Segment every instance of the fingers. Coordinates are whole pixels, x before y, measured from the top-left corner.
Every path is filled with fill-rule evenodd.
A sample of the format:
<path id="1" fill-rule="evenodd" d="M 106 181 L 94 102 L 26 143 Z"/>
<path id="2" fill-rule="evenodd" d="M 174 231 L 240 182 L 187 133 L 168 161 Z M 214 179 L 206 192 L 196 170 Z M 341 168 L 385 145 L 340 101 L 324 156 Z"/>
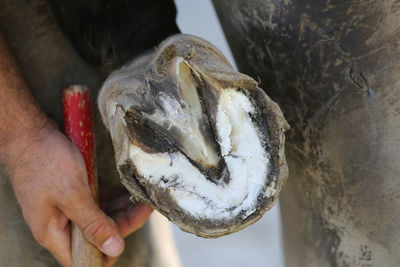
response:
<path id="1" fill-rule="evenodd" d="M 68 218 L 64 214 L 59 213 L 59 218 L 54 220 L 54 223 L 50 223 L 48 230 L 49 237 L 51 237 L 44 246 L 52 253 L 57 260 L 62 266 L 67 267 L 72 266 L 72 260 L 70 246 L 70 226 Z"/>
<path id="2" fill-rule="evenodd" d="M 54 207 L 52 215 L 46 220 L 36 220 L 35 222 L 29 221 L 30 226 L 35 239 L 40 244 L 51 252 L 57 260 L 62 266 L 67 267 L 72 266 L 70 246 L 70 228 L 69 219 L 63 214 L 58 210 Z"/>
<path id="3" fill-rule="evenodd" d="M 119 212 L 114 215 L 114 219 L 118 226 L 123 237 L 125 237 L 142 227 L 147 220 L 150 216 L 153 210 L 153 208 L 143 203 L 139 202 L 129 207 L 124 211 Z"/>
<path id="4" fill-rule="evenodd" d="M 87 240 L 96 246 L 105 254 L 112 257 L 115 257 L 121 254 L 124 248 L 124 241 L 117 226 L 112 219 L 107 216 L 96 204 L 89 192 L 89 190 L 75 190 L 75 194 L 71 197 L 67 203 L 61 203 L 61 208 L 68 218 L 80 228 Z"/>

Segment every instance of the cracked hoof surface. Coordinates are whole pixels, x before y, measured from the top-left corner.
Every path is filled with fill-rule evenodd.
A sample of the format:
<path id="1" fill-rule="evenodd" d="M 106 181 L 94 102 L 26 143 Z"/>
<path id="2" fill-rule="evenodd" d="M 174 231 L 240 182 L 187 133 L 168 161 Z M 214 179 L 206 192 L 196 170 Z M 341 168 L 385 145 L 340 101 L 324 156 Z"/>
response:
<path id="1" fill-rule="evenodd" d="M 165 40 L 156 50 L 136 59 L 111 75 L 104 84 L 98 99 L 103 119 L 113 139 L 118 169 L 123 183 L 133 195 L 152 206 L 183 230 L 204 237 L 216 237 L 235 232 L 257 221 L 274 203 L 287 176 L 287 167 L 284 154 L 284 132 L 288 126 L 279 108 L 258 86 L 257 82 L 248 76 L 235 71 L 220 52 L 211 44 L 199 38 L 188 35 L 175 35 Z"/>

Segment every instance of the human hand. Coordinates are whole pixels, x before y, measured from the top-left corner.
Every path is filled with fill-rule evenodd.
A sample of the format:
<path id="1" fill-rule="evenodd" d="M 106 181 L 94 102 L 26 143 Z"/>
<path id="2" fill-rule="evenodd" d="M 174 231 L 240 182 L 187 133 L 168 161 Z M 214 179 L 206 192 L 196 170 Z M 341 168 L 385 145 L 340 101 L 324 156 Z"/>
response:
<path id="1" fill-rule="evenodd" d="M 147 220 L 153 210 L 151 207 L 141 202 L 132 202 L 130 199 L 131 195 L 124 186 L 118 187 L 110 187 L 100 184 L 99 188 L 100 200 L 100 206 L 102 210 L 116 222 L 122 236 L 125 237 L 141 228 Z M 106 257 L 104 262 L 105 266 L 111 266 L 118 259 L 115 257 Z"/>
<path id="2" fill-rule="evenodd" d="M 10 177 L 17 198 L 22 210 L 25 219 L 31 230 L 34 237 L 39 243 L 50 251 L 63 266 L 72 266 L 71 253 L 70 228 L 69 219 L 80 228 L 87 239 L 96 246 L 106 255 L 105 266 L 110 266 L 122 252 L 124 247 L 123 237 L 141 227 L 150 214 L 151 208 L 139 204 L 123 212 L 123 207 L 128 207 L 127 203 L 118 207 L 109 203 L 107 207 L 116 220 L 117 224 L 97 206 L 90 194 L 85 166 L 82 156 L 74 145 L 50 123 L 46 123 L 43 127 L 26 132 L 7 144 L 7 148 L 2 150 L 2 160 Z M 109 194 L 109 200 L 116 195 Z M 120 199 L 112 203 L 121 203 Z"/>

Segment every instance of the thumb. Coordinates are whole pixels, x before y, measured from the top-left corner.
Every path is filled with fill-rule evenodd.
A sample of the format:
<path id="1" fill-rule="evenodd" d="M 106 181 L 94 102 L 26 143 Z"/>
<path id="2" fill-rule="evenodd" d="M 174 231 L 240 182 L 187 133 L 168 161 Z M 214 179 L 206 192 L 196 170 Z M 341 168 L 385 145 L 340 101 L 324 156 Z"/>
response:
<path id="1" fill-rule="evenodd" d="M 120 255 L 124 248 L 124 242 L 116 223 L 104 213 L 97 205 L 88 190 L 82 190 L 79 195 L 69 202 L 62 210 L 68 218 L 79 227 L 86 239 L 97 247 L 105 254 L 112 257 L 116 257 Z"/>

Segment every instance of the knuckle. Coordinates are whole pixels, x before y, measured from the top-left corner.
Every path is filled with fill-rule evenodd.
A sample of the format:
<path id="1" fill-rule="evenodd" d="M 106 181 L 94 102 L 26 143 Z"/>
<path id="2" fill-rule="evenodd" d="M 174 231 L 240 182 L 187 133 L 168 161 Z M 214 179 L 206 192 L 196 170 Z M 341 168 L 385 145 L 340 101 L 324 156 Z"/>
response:
<path id="1" fill-rule="evenodd" d="M 96 242 L 100 241 L 96 239 L 98 239 L 99 232 L 103 234 L 108 232 L 110 227 L 108 223 L 105 222 L 105 218 L 97 218 L 92 220 L 83 227 L 83 232 L 86 238 L 87 238 L 92 242 Z"/>

